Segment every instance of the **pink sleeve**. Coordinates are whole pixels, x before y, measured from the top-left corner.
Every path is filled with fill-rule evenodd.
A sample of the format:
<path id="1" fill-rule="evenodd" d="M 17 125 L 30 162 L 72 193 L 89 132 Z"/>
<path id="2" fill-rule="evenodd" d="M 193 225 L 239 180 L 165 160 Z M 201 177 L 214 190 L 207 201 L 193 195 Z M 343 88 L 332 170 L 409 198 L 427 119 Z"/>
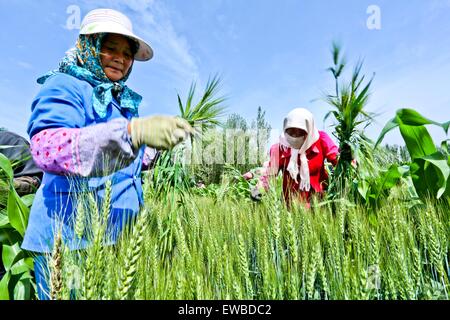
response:
<path id="1" fill-rule="evenodd" d="M 125 119 L 115 119 L 108 122 L 93 125 L 81 128 L 57 128 L 45 129 L 32 136 L 30 149 L 35 164 L 44 171 L 60 175 L 100 176 L 111 173 L 130 164 L 135 158 L 139 150 L 134 151 L 127 130 L 128 121 Z"/>
<path id="2" fill-rule="evenodd" d="M 30 148 L 33 159 L 37 166 L 44 171 L 57 174 L 77 174 L 79 171 L 76 146 L 80 135 L 80 129 L 76 128 L 57 128 L 53 129 L 45 129 L 34 135 L 31 140 L 31 144 Z"/>
<path id="3" fill-rule="evenodd" d="M 337 156 L 339 153 L 339 149 L 326 132 L 322 131 L 319 131 L 320 137 L 325 158 L 329 161 L 335 166 L 337 163 Z"/>
<path id="4" fill-rule="evenodd" d="M 279 171 L 279 167 L 280 151 L 279 144 L 275 144 L 271 146 L 270 153 L 270 160 L 264 164 L 264 168 L 262 174 L 259 179 L 257 186 L 259 188 L 264 188 L 266 191 L 269 187 L 269 178 L 277 175 Z"/>

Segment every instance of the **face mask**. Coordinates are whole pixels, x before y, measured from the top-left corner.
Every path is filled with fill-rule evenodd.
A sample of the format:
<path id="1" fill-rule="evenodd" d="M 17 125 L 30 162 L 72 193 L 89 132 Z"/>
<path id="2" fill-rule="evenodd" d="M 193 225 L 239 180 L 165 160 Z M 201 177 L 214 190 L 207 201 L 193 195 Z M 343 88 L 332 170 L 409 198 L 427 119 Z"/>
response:
<path id="1" fill-rule="evenodd" d="M 305 139 L 305 137 L 304 136 L 300 137 L 293 137 L 286 133 L 285 132 L 285 136 L 287 141 L 292 148 L 296 149 L 300 149 L 304 143 Z"/>

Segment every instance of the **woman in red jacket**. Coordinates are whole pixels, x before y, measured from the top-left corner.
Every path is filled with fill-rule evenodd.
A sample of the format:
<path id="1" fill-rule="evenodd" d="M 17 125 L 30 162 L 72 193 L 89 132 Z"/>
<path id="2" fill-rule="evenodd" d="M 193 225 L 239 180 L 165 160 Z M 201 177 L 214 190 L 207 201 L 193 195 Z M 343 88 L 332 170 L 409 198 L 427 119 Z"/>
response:
<path id="1" fill-rule="evenodd" d="M 327 188 L 328 177 L 325 167 L 325 159 L 334 166 L 337 164 L 337 157 L 339 150 L 326 132 L 317 130 L 312 113 L 305 109 L 301 108 L 296 108 L 288 113 L 284 121 L 283 128 L 283 132 L 280 137 L 279 142 L 273 145 L 270 150 L 270 161 L 265 175 L 261 176 L 256 189 L 252 193 L 252 197 L 258 198 L 258 190 L 268 188 L 268 177 L 276 175 L 282 170 L 283 176 L 283 194 L 288 206 L 292 200 L 296 198 L 305 201 L 308 207 L 312 192 L 322 194 Z"/>

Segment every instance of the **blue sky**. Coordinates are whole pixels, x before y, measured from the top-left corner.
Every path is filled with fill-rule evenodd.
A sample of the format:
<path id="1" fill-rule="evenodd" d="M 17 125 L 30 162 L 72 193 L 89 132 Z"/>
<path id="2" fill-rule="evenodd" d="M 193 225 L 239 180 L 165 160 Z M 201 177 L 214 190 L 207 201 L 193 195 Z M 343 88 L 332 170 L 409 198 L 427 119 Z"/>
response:
<path id="1" fill-rule="evenodd" d="M 333 91 L 333 81 L 326 69 L 331 63 L 330 47 L 333 40 L 339 40 L 343 45 L 350 65 L 364 57 L 364 71 L 368 76 L 376 72 L 368 110 L 381 114 L 375 123 L 367 129 L 368 136 L 376 138 L 384 125 L 393 116 L 398 108 L 414 108 L 430 119 L 444 122 L 450 119 L 450 0 L 342 0 L 338 1 L 324 0 L 309 1 L 305 0 L 152 0 L 110 1 L 0 0 L 0 108 L 1 112 L 0 125 L 25 136 L 32 98 L 40 89 L 34 80 L 49 70 L 54 69 L 66 51 L 75 43 L 79 30 L 68 28 L 71 16 L 66 10 L 75 4 L 80 10 L 82 17 L 93 8 L 106 7 L 120 10 L 133 21 L 135 32 L 150 42 L 155 52 L 154 58 L 148 62 L 136 62 L 128 85 L 144 97 L 140 112 L 142 116 L 159 113 L 178 114 L 177 93 L 184 99 L 192 81 L 197 81 L 199 90 L 203 88 L 209 76 L 218 73 L 222 76 L 222 93 L 228 97 L 227 104 L 229 113 L 237 112 L 249 120 L 255 119 L 257 107 L 262 106 L 273 128 L 280 130 L 283 118 L 288 111 L 296 107 L 306 107 L 314 113 L 319 128 L 331 132 L 332 121 L 323 122 L 323 117 L 330 108 L 319 99 L 324 91 Z M 381 15 L 381 30 L 369 30 L 366 24 L 368 17 L 367 8 L 371 5 L 379 6 Z M 446 137 L 441 128 L 428 127 L 437 144 Z M 400 134 L 392 132 L 386 138 L 385 142 L 402 144 Z"/>

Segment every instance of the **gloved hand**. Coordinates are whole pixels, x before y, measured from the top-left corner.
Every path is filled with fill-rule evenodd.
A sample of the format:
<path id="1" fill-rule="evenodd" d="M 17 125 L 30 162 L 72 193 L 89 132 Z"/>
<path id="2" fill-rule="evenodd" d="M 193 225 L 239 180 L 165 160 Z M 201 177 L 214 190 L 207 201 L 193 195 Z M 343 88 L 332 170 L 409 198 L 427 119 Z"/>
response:
<path id="1" fill-rule="evenodd" d="M 195 132 L 186 120 L 178 117 L 158 115 L 142 118 L 131 118 L 130 127 L 131 139 L 134 147 L 138 148 L 143 144 L 158 149 L 170 149 L 187 138 L 189 134 Z"/>
<path id="2" fill-rule="evenodd" d="M 30 194 L 36 192 L 36 191 L 40 184 L 40 180 L 36 177 L 26 176 L 22 176 L 20 177 L 14 178 L 13 183 L 14 183 L 14 187 L 20 196 Z"/>

